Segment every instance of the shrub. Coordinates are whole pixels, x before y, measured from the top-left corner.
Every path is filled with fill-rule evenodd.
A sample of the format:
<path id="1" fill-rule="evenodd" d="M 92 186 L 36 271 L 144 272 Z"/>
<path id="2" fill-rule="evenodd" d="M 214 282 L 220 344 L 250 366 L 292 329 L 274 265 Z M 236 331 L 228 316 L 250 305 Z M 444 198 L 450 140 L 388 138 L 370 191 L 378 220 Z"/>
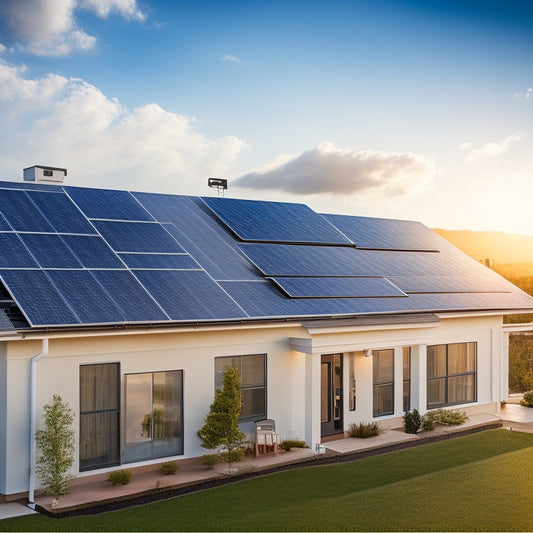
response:
<path id="1" fill-rule="evenodd" d="M 202 465 L 206 466 L 207 469 L 212 469 L 214 466 L 219 460 L 219 458 L 217 454 L 206 454 L 202 456 L 201 463 Z"/>
<path id="2" fill-rule="evenodd" d="M 291 450 L 291 448 L 305 448 L 307 447 L 305 441 L 296 439 L 288 439 L 281 442 L 280 446 L 283 450 L 287 452 Z"/>
<path id="3" fill-rule="evenodd" d="M 421 420 L 421 416 L 418 410 L 414 409 L 412 412 L 406 411 L 403 418 L 404 420 L 404 424 L 405 432 L 409 434 L 417 434 L 421 426 L 422 421 Z"/>
<path id="4" fill-rule="evenodd" d="M 74 418 L 74 413 L 67 403 L 63 402 L 61 396 L 56 394 L 52 397 L 52 402 L 44 405 L 44 426 L 36 432 L 35 437 L 36 447 L 39 453 L 36 469 L 36 474 L 43 483 L 47 493 L 53 496 L 55 502 L 63 495 L 69 492 L 69 487 L 74 477 L 68 473 L 74 462 L 75 440 L 75 435 L 72 425 Z"/>
<path id="5" fill-rule="evenodd" d="M 245 456 L 246 452 L 246 448 L 234 448 L 228 451 L 224 451 L 218 454 L 218 460 L 222 462 L 229 462 L 227 463 L 235 462 L 239 462 L 243 460 Z"/>
<path id="6" fill-rule="evenodd" d="M 464 423 L 467 419 L 466 413 L 456 410 L 436 409 L 425 414 L 422 419 L 422 426 L 425 431 L 429 431 L 434 429 L 435 425 L 439 424 L 444 425 L 459 425 Z"/>
<path id="7" fill-rule="evenodd" d="M 130 483 L 131 479 L 131 472 L 128 470 L 123 469 L 119 470 L 116 470 L 109 473 L 107 479 L 112 485 L 126 485 Z"/>
<path id="8" fill-rule="evenodd" d="M 161 474 L 168 475 L 175 474 L 178 469 L 179 471 L 179 464 L 175 461 L 168 461 L 161 464 L 158 469 Z"/>
<path id="9" fill-rule="evenodd" d="M 357 424 L 353 423 L 349 425 L 349 429 L 348 431 L 351 437 L 362 438 L 368 438 L 380 435 L 383 431 L 376 422 L 371 423 L 361 423 Z"/>
<path id="10" fill-rule="evenodd" d="M 533 407 L 533 391 L 529 391 L 524 393 L 522 400 L 520 401 L 520 405 L 522 406 L 529 407 Z"/>

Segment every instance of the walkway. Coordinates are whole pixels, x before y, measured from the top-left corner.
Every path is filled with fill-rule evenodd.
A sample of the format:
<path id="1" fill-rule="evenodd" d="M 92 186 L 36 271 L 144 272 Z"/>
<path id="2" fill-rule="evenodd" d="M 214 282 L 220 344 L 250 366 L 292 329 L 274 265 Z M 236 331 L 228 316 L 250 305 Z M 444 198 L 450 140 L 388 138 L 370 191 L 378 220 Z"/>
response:
<path id="1" fill-rule="evenodd" d="M 156 470 L 137 471 L 133 474 L 130 484 L 122 486 L 112 486 L 107 480 L 107 474 L 100 474 L 77 479 L 69 493 L 61 498 L 54 509 L 52 509 L 52 497 L 43 494 L 36 497 L 37 505 L 50 512 L 63 512 L 87 507 L 97 503 L 101 505 L 149 493 L 155 493 L 167 490 L 190 486 L 211 480 L 215 481 L 224 478 L 227 474 L 227 464 L 218 464 L 211 470 L 206 469 L 197 458 L 179 461 L 180 469 L 176 474 L 167 476 L 161 474 Z M 346 438 L 324 444 L 326 454 L 338 455 L 368 451 L 416 441 L 423 442 L 426 438 L 489 426 L 502 420 L 504 429 L 533 432 L 533 409 L 524 408 L 517 404 L 508 404 L 503 406 L 499 417 L 493 414 L 482 414 L 472 415 L 462 426 L 438 426 L 432 433 L 424 432 L 417 435 L 406 434 L 403 430 L 388 430 L 379 436 L 368 439 Z M 241 474 L 253 471 L 267 471 L 277 466 L 312 460 L 318 456 L 310 449 L 299 449 L 289 452 L 281 452 L 255 458 L 248 458 L 234 466 L 233 474 Z M 0 519 L 35 512 L 20 501 L 0 505 Z"/>

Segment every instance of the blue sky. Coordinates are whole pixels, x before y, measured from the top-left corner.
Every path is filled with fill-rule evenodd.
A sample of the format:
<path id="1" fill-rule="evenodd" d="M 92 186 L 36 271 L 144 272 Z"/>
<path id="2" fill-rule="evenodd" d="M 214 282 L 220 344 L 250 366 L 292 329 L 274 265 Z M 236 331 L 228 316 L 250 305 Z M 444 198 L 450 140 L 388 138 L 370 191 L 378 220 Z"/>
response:
<path id="1" fill-rule="evenodd" d="M 362 0 L 318 2 L 237 1 L 205 2 L 110 0 L 0 0 L 0 156 L 2 179 L 21 180 L 21 169 L 36 163 L 69 168 L 68 184 L 176 193 L 211 195 L 206 178 L 215 176 L 229 178 L 228 196 L 305 202 L 317 211 L 420 220 L 434 228 L 499 230 L 533 235 L 531 200 L 533 193 L 533 3 L 513 0 L 415 1 Z"/>

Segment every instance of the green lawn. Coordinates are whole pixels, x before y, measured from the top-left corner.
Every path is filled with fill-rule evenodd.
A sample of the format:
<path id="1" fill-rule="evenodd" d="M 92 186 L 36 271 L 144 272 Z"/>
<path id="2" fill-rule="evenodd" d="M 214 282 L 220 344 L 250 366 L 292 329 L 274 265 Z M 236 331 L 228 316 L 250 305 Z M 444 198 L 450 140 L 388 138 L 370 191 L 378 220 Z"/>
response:
<path id="1" fill-rule="evenodd" d="M 443 531 L 533 531 L 531 496 L 533 489 L 533 434 L 495 430 L 338 465 L 307 468 L 270 475 L 158 503 L 100 515 L 56 520 L 37 515 L 0 521 L 0 530 L 19 531 L 169 531 L 181 530 L 238 531 L 371 530 L 390 531 L 406 530 Z"/>

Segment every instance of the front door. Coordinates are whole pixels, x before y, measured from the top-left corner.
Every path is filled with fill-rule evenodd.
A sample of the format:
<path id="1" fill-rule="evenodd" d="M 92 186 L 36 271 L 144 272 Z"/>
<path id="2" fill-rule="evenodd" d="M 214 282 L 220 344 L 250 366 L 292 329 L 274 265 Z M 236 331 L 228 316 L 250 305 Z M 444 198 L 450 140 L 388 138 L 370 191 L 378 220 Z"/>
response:
<path id="1" fill-rule="evenodd" d="M 342 373 L 342 354 L 321 355 L 321 436 L 325 436 L 343 432 L 343 415 L 342 408 L 343 404 L 342 391 L 342 384 L 343 380 Z"/>

